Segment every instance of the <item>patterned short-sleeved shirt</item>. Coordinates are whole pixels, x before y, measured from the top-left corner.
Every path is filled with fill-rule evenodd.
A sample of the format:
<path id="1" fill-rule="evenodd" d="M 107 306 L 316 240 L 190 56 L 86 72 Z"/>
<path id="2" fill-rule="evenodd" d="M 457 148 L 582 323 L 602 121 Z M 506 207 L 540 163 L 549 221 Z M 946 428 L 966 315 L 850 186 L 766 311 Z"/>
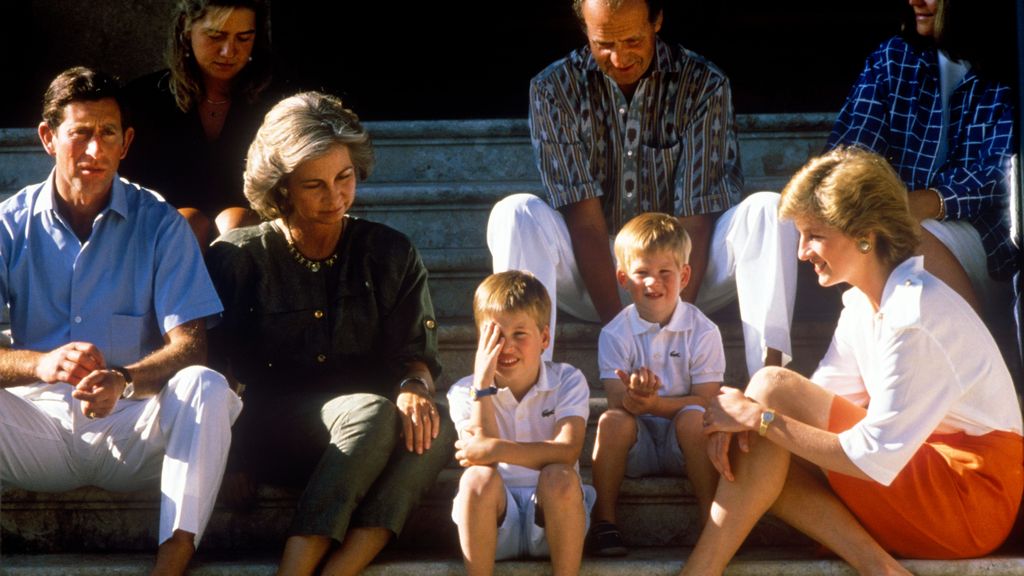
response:
<path id="1" fill-rule="evenodd" d="M 615 234 L 624 223 L 641 212 L 656 211 L 679 216 L 711 214 L 723 211 L 739 201 L 743 184 L 729 80 L 715 65 L 680 46 L 671 46 L 657 39 L 651 71 L 640 82 L 631 100 L 625 97 L 614 81 L 601 72 L 587 45 L 543 70 L 531 83 L 530 125 L 532 142 L 551 206 L 557 208 L 599 196 L 611 234 Z"/>
<path id="2" fill-rule="evenodd" d="M 1014 111 L 1012 94 L 1008 87 L 982 79 L 970 69 L 950 96 L 945 162 L 935 161 L 940 148 L 943 110 L 937 50 L 915 48 L 900 37 L 889 40 L 867 59 L 865 68 L 842 108 L 828 142 L 828 150 L 840 144 L 858 144 L 888 158 L 910 190 L 933 188 L 942 196 L 947 219 L 969 221 L 979 232 L 987 254 L 989 273 L 996 279 L 1007 279 L 1018 267 L 1019 252 L 1011 241 L 1009 227 L 1010 162 L 1013 153 Z"/>

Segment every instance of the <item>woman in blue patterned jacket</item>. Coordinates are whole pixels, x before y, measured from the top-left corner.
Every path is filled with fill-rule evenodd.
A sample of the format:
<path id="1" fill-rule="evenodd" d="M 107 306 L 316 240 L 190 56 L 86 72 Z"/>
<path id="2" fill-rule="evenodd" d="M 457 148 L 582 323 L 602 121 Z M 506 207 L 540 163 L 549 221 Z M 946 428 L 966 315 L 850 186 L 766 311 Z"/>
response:
<path id="1" fill-rule="evenodd" d="M 1015 110 L 1011 88 L 1000 80 L 1000 58 L 1008 58 L 1011 51 L 999 50 L 1000 41 L 1014 39 L 1012 28 L 1004 35 L 994 28 L 1013 19 L 1012 5 L 1005 0 L 974 6 L 966 0 L 909 0 L 911 18 L 902 35 L 889 39 L 867 59 L 866 65 L 840 112 L 828 142 L 829 149 L 842 144 L 863 146 L 887 158 L 910 190 L 910 211 L 923 227 L 921 251 L 925 257 L 925 267 L 956 290 L 975 307 L 993 299 L 994 280 L 1008 280 L 1019 268 L 1019 250 L 1011 241 L 1009 227 L 1009 200 L 1013 186 L 1010 166 L 1015 144 L 1014 129 Z M 993 10 L 1003 7 L 1008 18 L 999 18 Z"/>

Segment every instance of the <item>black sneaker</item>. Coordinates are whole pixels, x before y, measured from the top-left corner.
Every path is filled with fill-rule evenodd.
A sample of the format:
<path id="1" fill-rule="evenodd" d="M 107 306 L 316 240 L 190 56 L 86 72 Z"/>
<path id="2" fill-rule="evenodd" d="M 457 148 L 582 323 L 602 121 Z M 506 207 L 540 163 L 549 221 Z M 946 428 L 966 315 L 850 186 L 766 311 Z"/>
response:
<path id="1" fill-rule="evenodd" d="M 615 557 L 624 556 L 629 552 L 624 544 L 619 530 L 613 523 L 605 521 L 600 521 L 592 526 L 588 538 L 588 549 L 590 554 L 598 556 L 609 557 Z"/>

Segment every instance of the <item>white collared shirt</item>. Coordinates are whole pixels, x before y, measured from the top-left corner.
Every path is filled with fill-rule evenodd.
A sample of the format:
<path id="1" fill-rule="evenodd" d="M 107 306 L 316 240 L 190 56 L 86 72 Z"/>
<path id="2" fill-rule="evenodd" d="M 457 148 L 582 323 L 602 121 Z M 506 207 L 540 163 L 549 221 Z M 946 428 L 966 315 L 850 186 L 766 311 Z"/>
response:
<path id="1" fill-rule="evenodd" d="M 994 339 L 969 304 L 946 285 L 923 269 L 923 258 L 914 256 L 896 267 L 884 288 L 880 309 L 876 314 L 866 295 L 854 288 L 843 294 L 844 307 L 831 346 L 811 379 L 829 390 L 867 408 L 866 418 L 838 436 L 845 453 L 864 473 L 882 484 L 889 485 L 931 433 L 937 431 L 962 431 L 975 437 L 997 430 L 1022 433 L 1021 413 L 1010 375 Z"/>
<path id="2" fill-rule="evenodd" d="M 549 362 L 543 362 L 537 382 L 527 392 L 521 401 L 517 401 L 509 388 L 501 388 L 493 398 L 500 438 L 524 443 L 550 441 L 556 437 L 559 423 L 566 418 L 581 417 L 585 423 L 589 416 L 589 388 L 583 372 L 568 364 Z M 467 426 L 471 415 L 473 401 L 470 396 L 470 390 L 473 384 L 473 375 L 468 375 L 452 385 L 447 394 L 451 416 L 457 430 L 461 431 Z M 506 485 L 523 487 L 536 486 L 540 471 L 505 463 L 498 463 L 498 469 Z"/>
<path id="3" fill-rule="evenodd" d="M 658 392 L 660 396 L 682 396 L 691 394 L 691 385 L 723 382 L 726 362 L 719 328 L 696 307 L 679 299 L 670 321 L 663 327 L 641 318 L 634 304 L 629 305 L 602 329 L 599 340 L 599 366 L 601 379 L 617 379 L 615 369 L 629 373 L 643 366 L 653 371 L 663 382 Z"/>

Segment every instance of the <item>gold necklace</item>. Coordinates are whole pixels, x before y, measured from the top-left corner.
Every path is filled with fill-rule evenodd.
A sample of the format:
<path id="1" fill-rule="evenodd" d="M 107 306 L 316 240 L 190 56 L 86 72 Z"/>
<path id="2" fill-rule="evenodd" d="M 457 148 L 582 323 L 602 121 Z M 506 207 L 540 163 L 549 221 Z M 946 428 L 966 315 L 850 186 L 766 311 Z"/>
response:
<path id="1" fill-rule="evenodd" d="M 281 227 L 285 235 L 289 252 L 296 261 L 304 266 L 312 272 L 319 272 L 322 267 L 331 267 L 338 261 L 338 253 L 336 252 L 327 258 L 319 260 L 313 260 L 306 257 L 300 252 L 294 242 L 286 221 Z"/>

